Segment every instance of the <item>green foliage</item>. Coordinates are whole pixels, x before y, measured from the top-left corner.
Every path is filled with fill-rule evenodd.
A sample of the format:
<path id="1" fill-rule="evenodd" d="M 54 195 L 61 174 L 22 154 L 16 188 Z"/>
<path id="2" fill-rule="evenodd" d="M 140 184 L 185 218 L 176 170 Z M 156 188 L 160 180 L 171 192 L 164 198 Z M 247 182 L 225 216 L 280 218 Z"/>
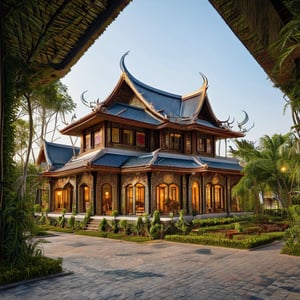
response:
<path id="1" fill-rule="evenodd" d="M 151 221 L 151 225 L 149 231 L 150 237 L 153 239 L 158 239 L 163 237 L 164 229 L 163 223 L 162 225 L 160 219 L 160 214 L 159 210 L 155 210 L 153 214 L 153 217 Z"/>
<path id="2" fill-rule="evenodd" d="M 135 226 L 135 230 L 138 236 L 139 234 L 139 236 L 142 235 L 143 229 L 143 221 L 141 216 L 139 216 L 136 221 Z"/>
<path id="3" fill-rule="evenodd" d="M 233 195 L 244 201 L 243 203 L 251 201 L 253 207 L 258 213 L 260 206 L 259 195 L 268 192 L 272 192 L 286 209 L 291 203 L 290 194 L 299 184 L 299 154 L 294 149 L 297 142 L 294 135 L 290 133 L 285 135 L 277 134 L 270 136 L 266 135 L 261 138 L 258 146 L 255 148 L 253 143 L 245 141 L 236 141 L 237 150 L 231 149 L 232 154 L 243 161 L 243 171 L 244 175 L 239 182 L 233 189 Z"/>
<path id="4" fill-rule="evenodd" d="M 114 216 L 114 220 L 112 222 L 112 228 L 114 233 L 118 233 L 119 231 L 119 227 L 118 223 L 119 223 L 116 217 L 118 216 L 118 212 L 117 210 L 113 210 L 112 213 L 113 218 Z"/>
<path id="5" fill-rule="evenodd" d="M 45 224 L 47 225 L 39 225 L 39 230 L 50 231 L 62 232 L 67 233 L 74 233 L 74 229 L 70 228 L 66 228 L 66 227 L 64 228 L 52 225 L 51 225 Z M 78 222 L 77 220 L 76 222 Z"/>
<path id="6" fill-rule="evenodd" d="M 277 75 L 279 73 L 283 72 L 286 63 L 289 63 L 291 57 L 295 56 L 299 53 L 300 45 L 300 37 L 299 33 L 300 23 L 300 18 L 299 1 L 295 0 L 284 0 L 284 5 L 288 7 L 292 17 L 283 27 L 280 32 L 279 39 L 274 43 L 270 46 L 270 50 L 274 52 L 272 57 L 277 57 L 277 61 L 273 69 L 273 73 Z M 287 102 L 286 107 L 290 107 L 292 115 L 292 119 L 294 123 L 293 130 L 299 138 L 300 136 L 300 125 L 299 121 L 300 109 L 300 95 L 299 72 L 299 66 L 296 62 L 294 65 L 288 65 L 292 68 L 289 80 L 276 86 L 282 90 L 288 97 L 285 98 Z"/>
<path id="7" fill-rule="evenodd" d="M 24 266 L 31 257 L 39 254 L 39 250 L 37 247 L 37 243 L 33 243 L 30 239 L 33 234 L 35 226 L 33 217 L 32 216 L 32 208 L 31 203 L 27 200 L 18 196 L 14 197 L 16 198 L 11 198 L 9 202 L 7 203 L 3 212 L 3 216 L 5 221 L 3 225 L 3 229 L 5 233 L 4 254 L 5 262 L 9 263 L 14 266 Z"/>
<path id="8" fill-rule="evenodd" d="M 37 219 L 37 224 L 42 225 L 50 223 L 49 222 L 48 217 L 47 216 L 43 214 L 44 215 L 40 216 L 41 217 Z"/>
<path id="9" fill-rule="evenodd" d="M 162 238 L 162 236 L 164 229 L 163 224 L 152 224 L 150 228 L 150 232 L 149 232 L 152 239 L 158 239 Z"/>
<path id="10" fill-rule="evenodd" d="M 236 239 L 232 239 L 222 238 L 222 236 L 214 235 L 166 235 L 165 240 L 184 243 L 189 243 L 207 245 L 226 247 L 232 248 L 245 249 L 250 249 L 262 245 L 273 242 L 275 240 L 282 238 L 282 233 L 275 233 L 277 234 L 262 235 L 240 240 Z"/>
<path id="11" fill-rule="evenodd" d="M 119 231 L 118 220 L 116 219 L 112 221 L 112 229 L 114 233 L 118 233 Z"/>
<path id="12" fill-rule="evenodd" d="M 35 204 L 34 207 L 34 212 L 36 213 L 40 213 L 41 211 L 41 205 L 39 204 Z"/>
<path id="13" fill-rule="evenodd" d="M 151 220 L 151 225 L 159 224 L 160 222 L 160 214 L 159 210 L 155 210 L 153 213 L 152 222 Z"/>
<path id="14" fill-rule="evenodd" d="M 243 215 L 241 216 L 237 216 L 222 218 L 213 218 L 199 219 L 195 219 L 191 222 L 195 225 L 199 225 L 201 227 L 213 226 L 218 225 L 230 224 L 232 223 L 244 221 L 251 221 L 255 220 L 256 217 L 253 215 Z"/>
<path id="15" fill-rule="evenodd" d="M 300 225 L 293 225 L 292 227 L 288 228 L 285 232 L 285 243 L 282 249 L 281 248 L 281 253 L 286 254 L 297 256 L 300 256 Z"/>
<path id="16" fill-rule="evenodd" d="M 65 222 L 65 218 L 64 215 L 62 215 L 56 218 L 56 219 L 58 226 L 61 226 L 59 227 L 64 228 L 66 220 Z"/>
<path id="17" fill-rule="evenodd" d="M 118 214 L 118 210 L 113 210 L 111 214 L 115 219 L 117 217 L 119 213 Z"/>
<path id="18" fill-rule="evenodd" d="M 243 228 L 239 222 L 236 222 L 234 225 L 234 229 L 239 232 L 243 232 Z"/>
<path id="19" fill-rule="evenodd" d="M 120 221 L 120 225 L 126 235 L 131 235 L 132 233 L 132 225 L 130 223 L 129 224 L 127 220 L 123 219 Z"/>
<path id="20" fill-rule="evenodd" d="M 107 231 L 108 227 L 108 222 L 106 218 L 103 218 L 99 224 L 99 231 L 103 232 Z"/>
<path id="21" fill-rule="evenodd" d="M 92 207 L 89 207 L 86 212 L 84 218 L 82 222 L 82 226 L 83 228 L 87 226 L 87 225 L 90 220 L 92 213 Z"/>
<path id="22" fill-rule="evenodd" d="M 125 233 L 125 231 L 128 226 L 128 221 L 126 219 L 122 219 L 120 222 L 120 225 L 121 227 L 124 231 Z"/>
<path id="23" fill-rule="evenodd" d="M 132 242 L 145 242 L 150 240 L 150 238 L 149 237 L 141 236 L 125 235 L 122 233 L 118 233 L 116 234 L 112 232 L 91 231 L 90 231 L 77 231 L 76 234 L 80 235 L 91 236 L 95 237 L 106 238 L 122 240 Z"/>
<path id="24" fill-rule="evenodd" d="M 33 278 L 46 276 L 63 272 L 62 267 L 62 258 L 54 259 L 40 256 L 38 257 L 33 257 L 26 265 L 17 267 L 10 266 L 4 265 L 0 266 L 0 285 L 2 285 L 24 280 L 32 279 Z"/>
<path id="25" fill-rule="evenodd" d="M 68 226 L 72 228 L 76 227 L 75 226 L 75 219 L 74 215 L 71 215 L 69 219 L 68 220 Z"/>
<path id="26" fill-rule="evenodd" d="M 183 233 L 181 234 L 186 234 L 188 229 L 189 224 L 186 222 L 183 216 L 184 215 L 184 211 L 182 210 L 181 209 L 178 220 L 175 224 L 176 228 L 180 231 Z"/>
<path id="27" fill-rule="evenodd" d="M 290 226 L 285 232 L 285 243 L 281 251 L 282 253 L 291 255 L 300 256 L 300 205 L 294 205 L 289 208 L 291 218 L 290 219 Z"/>

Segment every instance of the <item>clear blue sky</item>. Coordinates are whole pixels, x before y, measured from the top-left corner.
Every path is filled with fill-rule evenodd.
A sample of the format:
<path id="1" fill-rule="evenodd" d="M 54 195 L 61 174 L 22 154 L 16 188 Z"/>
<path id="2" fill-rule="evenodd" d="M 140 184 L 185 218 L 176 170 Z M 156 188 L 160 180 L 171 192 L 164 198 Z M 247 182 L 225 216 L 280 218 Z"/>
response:
<path id="1" fill-rule="evenodd" d="M 126 51 L 131 50 L 125 61 L 128 69 L 135 77 L 145 83 L 165 91 L 181 95 L 187 94 L 198 89 L 203 82 L 199 72 L 205 73 L 209 83 L 208 96 L 213 109 L 219 120 L 227 119 L 229 115 L 239 121 L 244 118 L 243 109 L 247 112 L 250 118 L 249 127 L 255 122 L 255 127 L 245 136 L 247 140 L 258 141 L 260 137 L 266 134 L 271 136 L 276 133 L 287 133 L 292 125 L 290 110 L 283 114 L 285 102 L 281 91 L 273 87 L 273 83 L 269 80 L 267 75 L 229 28 L 207 0 L 191 0 L 187 1 L 177 0 L 133 0 L 62 80 L 67 87 L 69 93 L 77 104 L 76 114 L 78 119 L 91 111 L 80 103 L 80 94 L 87 89 L 86 97 L 90 102 L 97 99 L 104 100 L 110 94 L 121 74 L 119 63 L 121 57 Z M 60 138 L 57 142 L 63 142 Z"/>

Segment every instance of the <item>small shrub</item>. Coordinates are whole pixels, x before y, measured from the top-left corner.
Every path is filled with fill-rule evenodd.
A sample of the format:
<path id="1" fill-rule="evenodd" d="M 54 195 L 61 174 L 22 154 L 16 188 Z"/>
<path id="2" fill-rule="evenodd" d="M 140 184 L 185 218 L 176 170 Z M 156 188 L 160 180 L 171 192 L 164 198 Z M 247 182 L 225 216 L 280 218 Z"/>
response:
<path id="1" fill-rule="evenodd" d="M 99 230 L 100 232 L 104 232 L 107 231 L 108 227 L 108 222 L 106 218 L 103 218 L 99 224 Z"/>
<path id="2" fill-rule="evenodd" d="M 68 219 L 68 225 L 70 228 L 74 228 L 75 226 L 75 219 L 74 215 L 70 215 L 72 216 Z"/>
<path id="3" fill-rule="evenodd" d="M 178 221 L 175 224 L 176 228 L 184 234 L 186 234 L 188 229 L 188 225 L 190 225 L 185 221 L 183 216 L 184 212 L 185 211 L 181 210 L 180 213 Z"/>
<path id="4" fill-rule="evenodd" d="M 41 211 L 41 205 L 39 204 L 35 204 L 34 207 L 34 212 L 36 213 L 40 213 Z"/>
<path id="5" fill-rule="evenodd" d="M 121 227 L 124 231 L 125 232 L 128 225 L 128 221 L 124 219 L 123 218 L 120 222 L 120 225 Z"/>
<path id="6" fill-rule="evenodd" d="M 136 221 L 135 228 L 135 230 L 138 236 L 142 235 L 143 229 L 143 221 L 141 216 L 139 216 Z"/>
<path id="7" fill-rule="evenodd" d="M 285 233 L 285 243 L 282 249 L 281 248 L 281 253 L 290 255 L 299 256 L 300 256 L 300 225 L 294 225 L 286 230 Z"/>
<path id="8" fill-rule="evenodd" d="M 119 211 L 115 210 L 113 212 L 112 210 L 112 215 L 114 218 L 114 220 L 112 222 L 112 228 L 114 233 L 118 233 L 119 231 L 118 220 L 115 218 L 118 216 L 118 212 Z"/>
<path id="9" fill-rule="evenodd" d="M 163 224 L 161 224 L 160 219 L 160 212 L 157 210 L 155 210 L 153 214 L 153 219 L 152 217 L 151 225 L 149 231 L 150 237 L 153 239 L 157 239 L 162 238 L 163 234 Z"/>
<path id="10" fill-rule="evenodd" d="M 62 228 L 64 227 L 65 223 L 65 219 L 64 215 L 59 216 L 56 220 L 57 220 L 57 225 Z"/>
<path id="11" fill-rule="evenodd" d="M 239 232 L 243 232 L 243 229 L 240 223 L 239 222 L 235 222 L 237 223 L 234 223 L 234 229 L 238 231 Z"/>

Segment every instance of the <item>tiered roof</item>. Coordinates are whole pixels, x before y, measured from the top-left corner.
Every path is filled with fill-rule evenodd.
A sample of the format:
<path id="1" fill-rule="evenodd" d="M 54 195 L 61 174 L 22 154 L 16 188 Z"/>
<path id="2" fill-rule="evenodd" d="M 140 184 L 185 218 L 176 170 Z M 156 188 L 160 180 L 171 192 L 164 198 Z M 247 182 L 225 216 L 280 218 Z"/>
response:
<path id="1" fill-rule="evenodd" d="M 230 130 L 222 121 L 218 120 L 213 111 L 206 92 L 208 84 L 207 78 L 203 75 L 203 84 L 196 92 L 183 96 L 170 93 L 147 85 L 135 78 L 128 70 L 124 61 L 127 52 L 122 57 L 120 63 L 122 73 L 119 80 L 111 94 L 102 103 L 94 103 L 93 112 L 69 125 L 61 131 L 63 134 L 79 136 L 83 130 L 103 120 L 106 120 L 138 126 L 142 126 L 146 128 L 157 128 L 170 127 L 188 131 L 193 130 L 197 130 L 215 135 L 218 138 L 230 138 L 243 137 L 244 133 Z"/>
<path id="2" fill-rule="evenodd" d="M 52 167 L 48 171 L 43 174 L 54 177 L 73 174 L 84 171 L 105 171 L 109 170 L 111 173 L 115 172 L 146 171 L 156 170 L 183 172 L 189 172 L 198 173 L 218 170 L 234 172 L 239 174 L 242 168 L 239 164 L 238 160 L 231 158 L 213 157 L 204 157 L 197 155 L 187 155 L 162 152 L 158 150 L 151 152 L 143 152 L 111 148 L 107 148 L 86 153 L 77 156 L 73 156 L 70 151 L 70 147 L 61 145 L 57 144 L 57 148 L 55 150 L 55 144 L 51 143 L 45 143 L 44 148 L 48 165 Z M 64 146 L 66 151 L 62 150 Z M 67 152 L 70 156 L 66 155 Z"/>

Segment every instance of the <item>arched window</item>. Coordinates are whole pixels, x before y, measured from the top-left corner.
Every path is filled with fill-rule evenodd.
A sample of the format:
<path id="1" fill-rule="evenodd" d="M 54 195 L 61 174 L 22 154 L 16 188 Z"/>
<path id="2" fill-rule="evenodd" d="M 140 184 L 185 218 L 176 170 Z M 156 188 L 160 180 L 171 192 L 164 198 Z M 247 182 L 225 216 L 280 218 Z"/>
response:
<path id="1" fill-rule="evenodd" d="M 192 211 L 198 213 L 200 213 L 200 202 L 199 204 L 200 197 L 200 193 L 199 184 L 196 182 L 195 181 L 192 185 Z"/>
<path id="2" fill-rule="evenodd" d="M 54 210 L 57 211 L 61 211 L 59 210 L 63 209 L 63 194 L 62 189 L 56 189 L 54 192 L 54 201 L 55 205 Z"/>
<path id="3" fill-rule="evenodd" d="M 110 213 L 112 210 L 112 186 L 109 184 L 107 183 L 102 186 L 102 208 L 103 214 L 110 214 Z"/>
<path id="4" fill-rule="evenodd" d="M 129 214 L 133 214 L 133 188 L 132 184 L 129 184 L 126 188 L 126 213 Z"/>
<path id="5" fill-rule="evenodd" d="M 175 184 L 170 184 L 169 186 L 165 184 L 160 184 L 156 189 L 157 209 L 162 213 L 168 213 L 172 212 L 174 213 L 178 212 L 179 206 L 179 189 L 177 185 Z"/>
<path id="6" fill-rule="evenodd" d="M 156 188 L 156 192 L 157 198 L 156 196 L 157 202 L 157 208 L 160 212 L 164 212 L 165 208 L 165 204 L 167 200 L 168 196 L 168 192 L 167 185 L 165 184 L 161 184 Z"/>
<path id="7" fill-rule="evenodd" d="M 144 213 L 145 207 L 145 187 L 141 183 L 137 183 L 135 186 L 135 197 L 136 213 Z"/>

